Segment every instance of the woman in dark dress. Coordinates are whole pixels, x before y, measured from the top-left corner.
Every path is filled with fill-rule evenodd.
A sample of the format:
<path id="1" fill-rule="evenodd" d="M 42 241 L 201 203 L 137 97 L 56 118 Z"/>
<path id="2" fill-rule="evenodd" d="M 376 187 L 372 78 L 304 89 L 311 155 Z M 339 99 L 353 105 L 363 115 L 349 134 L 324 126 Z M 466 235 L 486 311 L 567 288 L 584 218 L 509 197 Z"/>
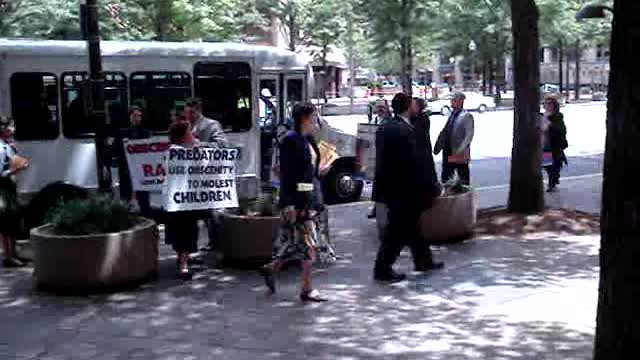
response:
<path id="1" fill-rule="evenodd" d="M 172 246 L 177 255 L 178 276 L 184 280 L 188 280 L 192 278 L 192 273 L 189 266 L 190 254 L 198 251 L 197 247 L 197 243 L 199 231 L 198 227 L 199 211 L 180 211 L 176 212 L 168 213 L 165 230 L 166 242 Z M 185 121 L 179 121 L 171 125 L 169 133 L 170 141 L 173 146 L 186 147 L 193 147 L 194 142 L 189 123 Z"/>
<path id="2" fill-rule="evenodd" d="M 314 158 L 315 151 L 309 139 L 315 128 L 314 117 L 316 108 L 311 104 L 298 104 L 293 108 L 294 130 L 288 133 L 281 143 L 280 150 L 280 207 L 282 211 L 282 224 L 279 236 L 274 244 L 273 261 L 261 268 L 261 272 L 270 291 L 275 294 L 275 284 L 274 273 L 278 272 L 283 264 L 289 261 L 296 260 L 301 261 L 303 266 L 303 282 L 300 297 L 302 301 L 320 302 L 327 301 L 312 286 L 312 265 L 315 258 L 316 244 L 314 224 L 310 217 L 310 212 L 313 206 L 314 176 L 317 164 Z"/>
<path id="3" fill-rule="evenodd" d="M 17 267 L 24 266 L 28 259 L 19 256 L 16 251 L 15 246 L 15 237 L 19 231 L 20 217 L 18 212 L 17 189 L 14 176 L 28 167 L 28 161 L 24 158 L 18 155 L 13 142 L 14 124 L 10 117 L 0 117 L 0 242 L 2 245 L 4 253 L 3 266 L 8 267 Z"/>
<path id="4" fill-rule="evenodd" d="M 550 154 L 551 159 L 546 159 L 544 166 L 548 174 L 548 192 L 553 192 L 560 183 L 560 172 L 563 166 L 568 163 L 564 150 L 568 147 L 567 137 L 567 131 L 563 115 L 560 111 L 560 103 L 554 98 L 546 98 L 544 104 L 545 112 L 543 116 L 543 146 L 545 154 Z"/>

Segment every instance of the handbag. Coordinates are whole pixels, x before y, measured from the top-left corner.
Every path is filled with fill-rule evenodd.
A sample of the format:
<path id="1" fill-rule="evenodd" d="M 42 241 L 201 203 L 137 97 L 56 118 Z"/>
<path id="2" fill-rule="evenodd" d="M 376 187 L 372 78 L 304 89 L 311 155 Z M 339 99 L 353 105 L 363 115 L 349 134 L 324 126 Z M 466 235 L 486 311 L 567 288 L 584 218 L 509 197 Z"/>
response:
<path id="1" fill-rule="evenodd" d="M 552 152 L 549 152 L 545 151 L 544 153 L 543 151 L 543 156 L 542 167 L 552 166 L 553 164 L 553 156 Z"/>

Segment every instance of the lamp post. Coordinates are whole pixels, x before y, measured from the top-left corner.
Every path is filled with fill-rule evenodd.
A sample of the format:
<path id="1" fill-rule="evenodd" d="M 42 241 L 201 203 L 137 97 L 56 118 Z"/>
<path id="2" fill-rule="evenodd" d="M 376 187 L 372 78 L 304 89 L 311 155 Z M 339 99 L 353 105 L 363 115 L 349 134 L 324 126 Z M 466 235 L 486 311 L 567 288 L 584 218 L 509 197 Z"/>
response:
<path id="1" fill-rule="evenodd" d="M 477 45 L 473 39 L 469 43 L 468 47 L 471 54 L 470 63 L 470 68 L 472 85 L 472 89 L 475 88 L 475 61 L 474 56 L 477 49 Z"/>
<path id="2" fill-rule="evenodd" d="M 109 121 L 105 111 L 104 81 L 100 45 L 100 31 L 98 19 L 98 7 L 97 0 L 80 0 L 80 11 L 83 36 L 87 42 L 87 46 L 89 58 L 89 78 L 90 92 L 88 108 L 88 115 L 95 127 L 96 164 L 98 184 L 100 191 L 106 192 L 111 191 L 112 183 L 110 167 L 109 146 L 107 132 Z"/>
<path id="3" fill-rule="evenodd" d="M 606 10 L 613 14 L 613 8 L 608 6 L 600 5 L 586 4 L 576 15 L 576 20 L 592 19 L 597 18 L 606 18 Z"/>

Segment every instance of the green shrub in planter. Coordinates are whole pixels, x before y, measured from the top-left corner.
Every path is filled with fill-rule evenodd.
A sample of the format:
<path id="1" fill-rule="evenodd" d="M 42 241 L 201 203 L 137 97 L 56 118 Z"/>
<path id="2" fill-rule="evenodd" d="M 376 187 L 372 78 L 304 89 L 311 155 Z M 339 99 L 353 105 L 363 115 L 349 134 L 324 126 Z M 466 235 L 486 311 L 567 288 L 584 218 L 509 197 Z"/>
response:
<path id="1" fill-rule="evenodd" d="M 128 204 L 110 196 L 100 195 L 85 199 L 80 199 L 63 202 L 48 215 L 48 221 L 52 226 L 53 232 L 58 235 L 70 235 L 74 236 L 78 235 L 101 234 L 114 233 L 124 231 L 130 229 L 134 224 L 134 219 L 129 213 Z"/>
<path id="2" fill-rule="evenodd" d="M 239 206 L 233 213 L 237 215 L 246 216 L 252 216 L 267 217 L 278 216 L 278 211 L 277 207 L 275 203 L 275 195 L 267 193 L 261 195 L 256 199 L 249 199 L 243 198 L 239 199 Z"/>

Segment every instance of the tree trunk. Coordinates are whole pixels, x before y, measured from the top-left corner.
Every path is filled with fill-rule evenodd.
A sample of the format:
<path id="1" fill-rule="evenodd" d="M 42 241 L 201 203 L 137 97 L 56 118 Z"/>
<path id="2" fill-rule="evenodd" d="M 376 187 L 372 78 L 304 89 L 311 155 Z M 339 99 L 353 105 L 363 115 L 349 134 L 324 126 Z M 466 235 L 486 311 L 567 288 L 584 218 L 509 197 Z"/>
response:
<path id="1" fill-rule="evenodd" d="M 157 5 L 157 9 L 155 21 L 155 28 L 156 36 L 155 40 L 160 41 L 167 41 L 168 39 L 169 28 L 171 20 L 172 0 L 160 0 Z"/>
<path id="2" fill-rule="evenodd" d="M 498 107 L 501 103 L 502 99 L 502 95 L 501 93 L 502 89 L 502 85 L 505 81 L 504 70 L 504 56 L 503 54 L 507 51 L 504 51 L 504 46 L 501 40 L 500 31 L 496 31 L 496 55 L 495 62 L 496 68 L 495 72 L 496 80 L 495 79 L 496 85 L 495 102 Z"/>
<path id="3" fill-rule="evenodd" d="M 482 89 L 483 95 L 487 96 L 487 64 L 483 62 L 482 75 Z"/>
<path id="4" fill-rule="evenodd" d="M 558 44 L 558 58 L 559 80 L 559 93 L 562 94 L 564 89 L 563 76 L 563 66 L 564 48 L 562 39 L 559 39 Z"/>
<path id="5" fill-rule="evenodd" d="M 407 77 L 406 71 L 407 67 L 407 60 L 406 42 L 404 38 L 399 42 L 401 42 L 400 47 L 400 83 L 403 92 L 407 92 L 407 90 L 408 90 L 406 81 Z"/>
<path id="6" fill-rule="evenodd" d="M 412 39 L 411 35 L 407 35 L 407 66 L 406 73 L 407 75 L 406 84 L 408 84 L 408 88 L 406 92 L 409 96 L 413 96 L 412 92 L 413 90 L 413 48 L 412 43 L 413 39 Z"/>
<path id="7" fill-rule="evenodd" d="M 488 74 L 489 76 L 489 95 L 494 95 L 495 77 L 495 71 L 493 59 L 490 59 L 488 64 L 489 68 Z"/>
<path id="8" fill-rule="evenodd" d="M 497 106 L 501 105 L 502 97 L 502 93 L 503 87 L 502 87 L 505 82 L 504 69 L 503 51 L 498 51 L 496 58 L 496 86 L 495 101 Z"/>
<path id="9" fill-rule="evenodd" d="M 327 90 L 329 83 L 329 72 L 327 60 L 328 50 L 328 44 L 325 42 L 322 47 L 322 57 L 321 62 L 323 71 L 322 82 L 322 94 L 325 106 L 328 102 Z"/>
<path id="10" fill-rule="evenodd" d="M 401 43 L 400 49 L 401 55 L 401 70 L 400 74 L 401 80 L 401 84 L 403 91 L 407 94 L 411 95 L 411 75 L 410 71 L 411 67 L 411 52 L 410 21 L 409 17 L 411 8 L 410 7 L 411 0 L 402 0 L 401 4 L 403 11 L 402 17 L 401 18 L 400 29 L 402 33 L 400 41 Z"/>
<path id="11" fill-rule="evenodd" d="M 566 77 L 565 82 L 565 95 L 567 100 L 569 100 L 570 94 L 570 63 L 569 58 L 567 54 L 568 50 L 565 53 L 565 73 Z"/>
<path id="12" fill-rule="evenodd" d="M 542 156 L 540 129 L 540 91 L 539 87 L 540 75 L 540 53 L 538 23 L 539 13 L 535 0 L 511 0 L 512 18 L 512 26 L 514 50 L 513 54 L 515 99 L 513 145 L 512 155 L 510 189 L 508 203 L 509 211 L 519 213 L 534 213 L 542 211 L 544 207 L 543 189 L 541 168 Z"/>
<path id="13" fill-rule="evenodd" d="M 287 19 L 289 42 L 288 47 L 291 52 L 296 52 L 297 42 L 297 35 L 298 31 L 297 24 L 297 16 L 294 8 L 291 8 L 286 11 L 289 13 Z M 286 6 L 294 6 L 290 4 Z"/>
<path id="14" fill-rule="evenodd" d="M 578 100 L 580 99 L 581 77 L 581 60 L 582 52 L 581 47 L 580 40 L 576 40 L 576 46 L 575 50 L 576 58 L 575 63 L 576 61 L 576 66 L 575 87 L 575 99 Z"/>
<path id="15" fill-rule="evenodd" d="M 614 5 L 614 17 L 612 30 L 606 144 L 604 164 L 603 191 L 601 220 L 600 280 L 599 299 L 594 354 L 594 360 L 631 359 L 640 359 L 640 314 L 637 310 L 640 291 L 640 265 L 637 260 L 640 250 L 640 191 L 636 176 L 630 176 L 630 168 L 640 161 L 640 100 L 637 89 L 640 78 L 636 62 L 640 54 L 640 3 L 636 0 L 615 0 Z"/>

